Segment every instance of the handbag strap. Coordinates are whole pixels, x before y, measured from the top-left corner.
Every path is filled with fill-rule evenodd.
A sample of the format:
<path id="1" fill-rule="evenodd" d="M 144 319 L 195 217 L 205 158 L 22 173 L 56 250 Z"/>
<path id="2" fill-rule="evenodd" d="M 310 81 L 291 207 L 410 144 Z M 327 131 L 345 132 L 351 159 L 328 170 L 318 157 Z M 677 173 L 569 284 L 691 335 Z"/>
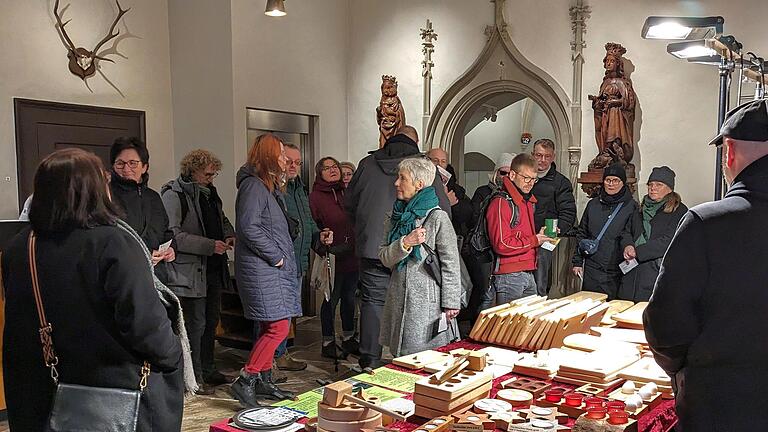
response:
<path id="1" fill-rule="evenodd" d="M 600 241 L 608 227 L 610 225 L 617 214 L 623 206 L 624 202 L 622 200 L 616 207 L 608 218 L 604 225 L 603 226 L 599 234 L 595 240 L 598 242 Z"/>
<path id="2" fill-rule="evenodd" d="M 437 207 L 436 207 L 428 211 L 424 218 L 421 222 L 420 227 L 424 227 L 424 226 L 431 215 L 441 208 Z M 433 249 L 427 245 L 426 241 L 424 241 L 424 242 L 420 244 L 426 251 L 429 255 L 430 254 L 437 256 L 437 255 Z"/>
<path id="3" fill-rule="evenodd" d="M 55 351 L 52 336 L 52 326 L 46 317 L 39 286 L 39 282 L 36 261 L 36 236 L 34 231 L 30 231 L 28 242 L 28 253 L 30 273 L 33 291 L 39 322 L 39 333 L 42 346 L 45 366 L 50 369 L 51 377 L 56 385 L 59 381 L 59 375 L 56 366 L 60 363 Z M 141 377 L 139 385 L 141 392 L 146 387 L 150 371 L 150 367 L 148 362 L 144 360 L 141 370 Z"/>

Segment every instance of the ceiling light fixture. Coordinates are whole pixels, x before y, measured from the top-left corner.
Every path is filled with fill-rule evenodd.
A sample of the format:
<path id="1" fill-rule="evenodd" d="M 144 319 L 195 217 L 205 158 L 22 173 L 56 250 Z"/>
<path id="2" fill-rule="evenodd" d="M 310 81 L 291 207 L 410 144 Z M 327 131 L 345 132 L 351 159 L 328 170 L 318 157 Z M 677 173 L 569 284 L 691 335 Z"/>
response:
<path id="1" fill-rule="evenodd" d="M 285 9 L 284 0 L 267 0 L 265 11 L 265 15 L 273 17 L 281 17 L 287 15 Z"/>

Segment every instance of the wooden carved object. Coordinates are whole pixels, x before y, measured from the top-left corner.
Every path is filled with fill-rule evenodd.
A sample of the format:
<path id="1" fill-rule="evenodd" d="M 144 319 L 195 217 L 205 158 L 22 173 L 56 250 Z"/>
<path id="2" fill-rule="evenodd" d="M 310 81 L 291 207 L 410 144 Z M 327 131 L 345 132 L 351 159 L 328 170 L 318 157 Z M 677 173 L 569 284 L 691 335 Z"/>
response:
<path id="1" fill-rule="evenodd" d="M 396 77 L 388 75 L 382 75 L 381 94 L 380 105 L 376 108 L 377 122 L 380 131 L 379 144 L 380 148 L 383 147 L 387 140 L 396 134 L 397 130 L 406 125 L 406 121 L 404 109 L 398 95 L 398 86 Z"/>
<path id="2" fill-rule="evenodd" d="M 54 6 L 54 14 L 56 18 L 58 29 L 67 46 L 69 62 L 68 67 L 71 72 L 84 80 L 96 72 L 97 60 L 101 60 L 113 62 L 113 60 L 98 55 L 99 51 L 104 44 L 118 36 L 120 32 L 114 29 L 120 20 L 130 9 L 122 9 L 118 0 L 116 2 L 118 9 L 118 13 L 107 34 L 102 40 L 98 42 L 92 50 L 81 47 L 76 47 L 66 31 L 65 27 L 71 20 L 63 22 L 59 13 L 59 0 L 56 0 Z"/>

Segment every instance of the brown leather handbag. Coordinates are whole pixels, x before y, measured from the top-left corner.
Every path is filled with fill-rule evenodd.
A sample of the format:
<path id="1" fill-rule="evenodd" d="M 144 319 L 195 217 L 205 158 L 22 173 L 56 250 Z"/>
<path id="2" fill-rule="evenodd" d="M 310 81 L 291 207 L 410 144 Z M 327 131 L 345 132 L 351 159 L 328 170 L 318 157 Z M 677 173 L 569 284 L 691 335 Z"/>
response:
<path id="1" fill-rule="evenodd" d="M 145 361 L 140 371 L 139 389 L 104 388 L 64 383 L 60 381 L 57 368 L 59 360 L 55 352 L 52 337 L 52 325 L 46 318 L 39 287 L 35 250 L 36 238 L 34 232 L 30 232 L 28 243 L 29 264 L 33 290 L 40 324 L 39 332 L 43 349 L 44 362 L 51 372 L 51 377 L 56 387 L 53 401 L 46 428 L 46 432 L 101 432 L 105 431 L 124 432 L 135 432 L 137 428 L 138 416 L 142 391 L 146 386 L 150 371 L 149 364 Z"/>

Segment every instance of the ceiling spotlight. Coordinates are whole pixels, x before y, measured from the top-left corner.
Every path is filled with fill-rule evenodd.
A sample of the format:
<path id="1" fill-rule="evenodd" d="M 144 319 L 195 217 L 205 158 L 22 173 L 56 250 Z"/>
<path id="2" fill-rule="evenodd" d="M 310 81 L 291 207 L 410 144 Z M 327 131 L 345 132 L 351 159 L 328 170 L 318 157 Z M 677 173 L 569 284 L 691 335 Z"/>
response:
<path id="1" fill-rule="evenodd" d="M 641 34 L 642 38 L 649 39 L 685 40 L 710 38 L 722 34 L 724 21 L 723 17 L 718 16 L 712 17 L 669 17 L 651 16 L 646 19 Z"/>
<path id="2" fill-rule="evenodd" d="M 287 14 L 285 10 L 284 0 L 267 0 L 266 8 L 265 11 L 265 15 L 273 17 L 281 17 Z"/>

